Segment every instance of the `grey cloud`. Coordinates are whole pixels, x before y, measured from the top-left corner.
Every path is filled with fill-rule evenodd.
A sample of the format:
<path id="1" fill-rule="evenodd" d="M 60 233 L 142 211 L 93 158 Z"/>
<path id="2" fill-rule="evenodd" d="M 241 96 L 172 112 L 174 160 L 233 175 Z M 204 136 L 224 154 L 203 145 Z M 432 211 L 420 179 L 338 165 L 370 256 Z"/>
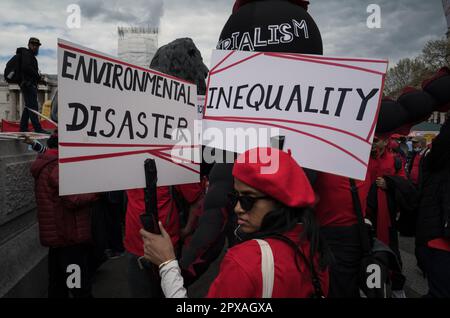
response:
<path id="1" fill-rule="evenodd" d="M 232 10 L 234 0 L 65 0 L 61 1 L 47 0 L 36 1 L 32 0 L 15 1 L 11 0 L 0 0 L 0 37 L 4 40 L 0 51 L 0 55 L 10 55 L 21 42 L 25 42 L 31 34 L 45 40 L 48 44 L 60 37 L 115 55 L 112 43 L 117 41 L 116 27 L 123 24 L 160 26 L 160 21 L 163 21 L 159 43 L 163 45 L 179 37 L 191 37 L 201 49 L 204 58 L 209 59 L 211 49 L 215 47 L 221 30 Z M 352 56 L 389 58 L 391 62 L 397 62 L 400 58 L 418 56 L 427 40 L 443 37 L 447 30 L 441 1 L 404 0 L 311 0 L 310 12 L 320 29 L 322 34 L 326 55 Z M 65 25 L 67 4 L 78 2 L 82 11 L 82 23 L 93 29 L 68 30 Z M 382 11 L 382 29 L 368 29 L 366 25 L 367 14 L 366 9 L 371 2 L 379 4 Z M 56 64 L 55 60 L 45 59 L 41 58 L 54 68 Z M 0 61 L 0 69 L 4 68 L 4 63 Z"/>
<path id="2" fill-rule="evenodd" d="M 380 0 L 376 2 L 381 8 L 382 29 L 369 29 L 366 25 L 366 21 L 369 14 L 366 10 L 368 5 L 375 1 L 347 0 L 334 1 L 330 0 L 316 2 L 311 2 L 310 13 L 315 19 L 321 31 L 327 55 L 340 55 L 370 57 L 386 57 L 395 62 L 402 58 L 416 56 L 420 53 L 424 45 L 428 40 L 443 37 L 446 31 L 446 26 L 441 1 L 401 0 L 396 1 Z"/>
<path id="3" fill-rule="evenodd" d="M 111 1 L 101 0 L 97 1 L 87 0 L 80 0 L 78 3 L 80 6 L 83 17 L 90 19 L 100 19 L 105 22 L 116 22 L 127 23 L 135 25 L 145 24 L 151 26 L 158 27 L 163 13 L 163 0 L 140 0 L 136 1 L 116 0 Z"/>

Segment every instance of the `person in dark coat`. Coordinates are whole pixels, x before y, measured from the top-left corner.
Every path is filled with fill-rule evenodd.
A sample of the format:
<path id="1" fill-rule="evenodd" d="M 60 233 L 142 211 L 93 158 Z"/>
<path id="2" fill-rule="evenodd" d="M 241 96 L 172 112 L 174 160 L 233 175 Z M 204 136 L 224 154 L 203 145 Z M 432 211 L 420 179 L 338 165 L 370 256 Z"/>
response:
<path id="1" fill-rule="evenodd" d="M 412 138 L 413 149 L 412 156 L 407 169 L 408 175 L 413 184 L 418 187 L 419 179 L 419 171 L 422 164 L 422 159 L 427 151 L 429 150 L 427 147 L 427 142 L 425 138 L 421 136 Z"/>
<path id="2" fill-rule="evenodd" d="M 450 298 L 450 121 L 448 117 L 438 135 L 433 142 L 430 152 L 423 158 L 422 171 L 422 176 L 420 177 L 419 188 L 421 192 L 418 213 L 416 239 L 416 255 L 419 265 L 422 269 L 427 277 L 429 289 L 427 297 L 446 298 Z"/>
<path id="3" fill-rule="evenodd" d="M 375 136 L 368 170 L 371 186 L 367 202 L 367 213 L 373 224 L 376 232 L 376 237 L 387 246 L 391 248 L 397 256 L 401 264 L 397 223 L 398 216 L 401 212 L 401 206 L 399 200 L 399 196 L 395 196 L 400 184 L 405 190 L 413 186 L 407 178 L 403 163 L 402 158 L 389 147 L 390 140 L 390 136 L 386 135 Z M 403 289 L 407 278 L 400 272 L 393 272 L 391 276 L 392 282 L 392 292 L 393 298 L 407 298 Z M 414 200 L 414 197 L 409 198 Z"/>
<path id="4" fill-rule="evenodd" d="M 37 96 L 38 90 L 38 85 L 42 80 L 39 70 L 38 63 L 36 57 L 39 53 L 39 49 L 41 45 L 39 39 L 33 37 L 29 39 L 28 48 L 17 48 L 17 54 L 20 55 L 21 63 L 21 76 L 22 80 L 20 87 L 24 98 L 25 106 L 21 117 L 20 126 L 20 132 L 28 132 L 28 123 L 30 119 L 36 133 L 50 133 L 42 129 L 38 116 L 27 109 L 29 108 L 35 111 L 39 111 Z"/>
<path id="5" fill-rule="evenodd" d="M 91 278 L 89 266 L 91 249 L 91 211 L 93 203 L 99 198 L 96 194 L 90 194 L 59 196 L 58 140 L 54 133 L 48 141 L 48 150 L 43 154 L 38 155 L 31 168 L 31 172 L 35 180 L 35 192 L 37 207 L 40 241 L 43 246 L 49 247 L 48 265 L 49 279 L 48 298 L 69 298 L 69 292 L 76 298 L 86 298 L 91 297 Z M 80 288 L 69 289 L 66 282 L 71 272 L 67 273 L 68 266 L 74 264 L 79 266 L 81 275 L 80 279 L 81 283 Z"/>

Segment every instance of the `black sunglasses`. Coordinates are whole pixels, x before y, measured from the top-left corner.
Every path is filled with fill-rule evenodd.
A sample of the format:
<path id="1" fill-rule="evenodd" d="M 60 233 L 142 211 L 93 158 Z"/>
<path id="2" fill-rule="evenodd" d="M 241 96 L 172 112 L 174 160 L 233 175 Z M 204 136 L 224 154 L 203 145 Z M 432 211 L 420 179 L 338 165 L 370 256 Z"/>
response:
<path id="1" fill-rule="evenodd" d="M 271 198 L 267 196 L 253 197 L 246 195 L 240 195 L 236 192 L 232 192 L 228 194 L 229 199 L 229 203 L 230 203 L 232 208 L 235 208 L 238 202 L 239 202 L 243 210 L 247 212 L 251 210 L 256 202 L 259 200 L 264 199 L 269 199 Z"/>

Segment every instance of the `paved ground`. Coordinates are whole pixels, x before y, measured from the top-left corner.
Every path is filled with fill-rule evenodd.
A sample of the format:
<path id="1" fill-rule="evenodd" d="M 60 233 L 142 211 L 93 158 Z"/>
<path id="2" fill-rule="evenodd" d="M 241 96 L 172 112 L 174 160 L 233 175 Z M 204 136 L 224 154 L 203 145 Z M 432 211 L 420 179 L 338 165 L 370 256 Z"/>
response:
<path id="1" fill-rule="evenodd" d="M 122 258 L 108 261 L 99 269 L 94 286 L 93 293 L 95 297 L 106 298 L 129 298 L 127 280 L 126 257 Z M 405 290 L 407 297 L 412 298 L 416 298 L 427 293 L 427 284 L 416 264 L 416 260 L 414 254 L 414 239 L 406 238 L 401 238 L 400 243 L 404 268 L 402 268 L 407 279 Z M 218 259 L 210 268 L 208 272 L 198 281 L 194 285 L 189 288 L 189 293 L 190 297 L 205 297 L 210 284 L 217 274 L 220 262 Z"/>
<path id="2" fill-rule="evenodd" d="M 414 250 L 415 251 L 414 238 L 400 238 L 400 242 L 401 252 L 403 264 L 403 273 L 407 278 L 405 290 L 407 297 L 411 298 L 415 298 L 420 297 L 428 292 L 428 287 L 427 282 L 419 268 L 417 267 L 417 263 Z"/>

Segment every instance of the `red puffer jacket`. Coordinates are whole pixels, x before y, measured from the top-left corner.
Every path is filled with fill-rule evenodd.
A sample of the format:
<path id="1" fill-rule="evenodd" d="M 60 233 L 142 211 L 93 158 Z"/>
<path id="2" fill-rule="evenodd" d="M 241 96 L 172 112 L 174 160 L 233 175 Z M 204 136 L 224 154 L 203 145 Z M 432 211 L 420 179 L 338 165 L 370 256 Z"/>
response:
<path id="1" fill-rule="evenodd" d="M 68 246 L 89 241 L 91 238 L 91 207 L 93 202 L 99 198 L 96 194 L 90 194 L 63 196 L 59 196 L 59 180 L 58 157 L 58 151 L 54 149 L 49 149 L 43 154 L 38 156 L 31 168 L 31 172 L 35 180 L 35 194 L 37 206 L 39 228 L 41 244 L 48 247 L 57 247 Z"/>

